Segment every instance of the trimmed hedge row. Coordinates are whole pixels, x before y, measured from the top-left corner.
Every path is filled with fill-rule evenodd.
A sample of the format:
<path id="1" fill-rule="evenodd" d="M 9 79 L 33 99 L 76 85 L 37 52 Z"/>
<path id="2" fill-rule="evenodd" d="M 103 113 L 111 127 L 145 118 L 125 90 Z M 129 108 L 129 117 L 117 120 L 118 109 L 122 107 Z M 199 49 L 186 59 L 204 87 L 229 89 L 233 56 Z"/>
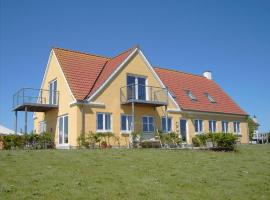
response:
<path id="1" fill-rule="evenodd" d="M 238 136 L 234 134 L 230 133 L 206 133 L 208 134 L 204 134 L 196 135 L 196 136 L 192 138 L 192 142 L 195 147 L 206 146 L 207 146 L 207 143 L 209 143 L 213 146 L 211 148 L 214 150 L 234 150 L 236 146 L 236 143 L 238 139 Z"/>
<path id="2" fill-rule="evenodd" d="M 1 148 L 6 150 L 17 149 L 46 149 L 55 148 L 54 139 L 53 135 L 50 133 L 44 133 L 42 134 L 34 134 L 14 135 L 8 135 L 0 136 L 0 146 L 3 147 Z"/>

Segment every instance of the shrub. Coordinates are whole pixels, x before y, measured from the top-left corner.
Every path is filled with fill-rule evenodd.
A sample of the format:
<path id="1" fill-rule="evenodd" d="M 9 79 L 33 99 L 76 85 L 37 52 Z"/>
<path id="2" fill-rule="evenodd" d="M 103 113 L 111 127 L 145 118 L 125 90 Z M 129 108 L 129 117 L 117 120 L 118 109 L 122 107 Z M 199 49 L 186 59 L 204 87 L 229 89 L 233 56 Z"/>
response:
<path id="1" fill-rule="evenodd" d="M 238 136 L 234 134 L 230 133 L 209 133 L 205 134 L 197 135 L 191 139 L 194 146 L 198 147 L 199 146 L 205 146 L 207 141 L 212 142 L 214 146 L 215 149 L 226 150 L 233 150 L 235 149 L 235 145 L 238 139 Z"/>
<path id="2" fill-rule="evenodd" d="M 150 141 L 143 141 L 141 145 L 143 149 L 144 148 L 152 148 L 152 142 Z"/>

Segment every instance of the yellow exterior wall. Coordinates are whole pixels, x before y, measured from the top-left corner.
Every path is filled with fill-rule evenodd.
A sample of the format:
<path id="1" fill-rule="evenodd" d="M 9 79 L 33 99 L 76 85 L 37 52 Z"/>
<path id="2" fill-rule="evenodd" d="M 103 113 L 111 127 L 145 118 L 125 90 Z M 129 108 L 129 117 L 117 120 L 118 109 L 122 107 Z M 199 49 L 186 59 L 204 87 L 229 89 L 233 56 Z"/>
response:
<path id="1" fill-rule="evenodd" d="M 69 105 L 74 101 L 64 77 L 56 58 L 53 53 L 51 59 L 48 65 L 48 70 L 44 80 L 44 84 L 42 89 L 49 89 L 49 82 L 54 79 L 57 79 L 57 88 L 60 93 L 59 96 L 59 109 L 49 111 L 45 114 L 41 113 L 36 113 L 36 117 L 34 120 L 34 129 L 38 132 L 39 122 L 45 120 L 47 123 L 47 131 L 55 134 L 55 141 L 58 145 L 57 117 L 66 114 L 69 116 L 69 145 L 73 146 L 77 146 L 77 137 L 81 134 L 83 129 L 82 124 L 82 109 L 84 110 L 85 128 L 85 133 L 96 132 L 96 113 L 101 112 L 112 113 L 111 117 L 112 130 L 120 139 L 120 146 L 127 146 L 129 139 L 121 134 L 121 114 L 132 114 L 131 105 L 121 105 L 120 100 L 120 88 L 127 85 L 126 81 L 128 73 L 129 74 L 139 75 L 147 77 L 147 85 L 149 86 L 162 87 L 153 75 L 140 54 L 135 55 L 130 61 L 100 93 L 92 102 L 101 103 L 105 105 L 104 107 L 100 106 L 86 105 Z M 194 119 L 203 119 L 203 131 L 209 133 L 208 120 L 213 120 L 217 121 L 217 132 L 221 132 L 221 121 L 224 120 L 229 122 L 229 131 L 233 132 L 233 121 L 240 121 L 241 132 L 242 134 L 241 143 L 248 143 L 248 130 L 246 120 L 244 116 L 227 115 L 184 112 L 178 112 L 176 113 L 168 113 L 168 117 L 172 117 L 172 131 L 179 133 L 180 127 L 179 123 L 182 118 L 187 120 L 187 143 L 191 144 L 192 139 L 195 135 L 195 130 L 193 122 Z M 142 125 L 141 120 L 143 115 L 149 115 L 154 116 L 157 129 L 161 129 L 161 117 L 165 115 L 165 106 L 158 107 L 138 105 L 135 105 L 135 131 L 142 131 Z M 169 99 L 168 110 L 177 110 L 178 108 L 171 99 Z M 111 144 L 114 145 L 119 145 L 113 142 L 111 138 Z"/>
<path id="2" fill-rule="evenodd" d="M 47 73 L 44 78 L 44 82 L 41 89 L 49 90 L 49 82 L 56 79 L 57 81 L 57 89 L 59 92 L 59 108 L 48 111 L 45 113 L 35 113 L 34 124 L 34 130 L 39 134 L 39 121 L 46 121 L 46 131 L 55 134 L 55 140 L 57 146 L 59 138 L 58 133 L 57 117 L 64 115 L 69 115 L 69 144 L 73 146 L 77 145 L 76 140 L 78 132 L 78 125 L 77 118 L 78 106 L 70 107 L 70 103 L 74 101 L 74 99 L 70 91 L 62 72 L 60 67 L 58 64 L 56 56 L 52 52 L 51 58 L 48 64 Z M 48 91 L 43 94 L 48 102 Z"/>

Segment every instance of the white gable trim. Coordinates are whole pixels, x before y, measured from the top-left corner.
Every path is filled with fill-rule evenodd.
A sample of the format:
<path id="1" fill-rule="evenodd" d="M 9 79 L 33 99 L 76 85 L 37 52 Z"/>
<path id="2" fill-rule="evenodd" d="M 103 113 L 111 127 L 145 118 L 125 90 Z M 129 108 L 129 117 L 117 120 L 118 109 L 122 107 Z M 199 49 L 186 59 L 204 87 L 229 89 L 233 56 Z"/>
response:
<path id="1" fill-rule="evenodd" d="M 52 50 L 54 56 L 55 56 L 57 63 L 58 66 L 62 74 L 67 85 L 69 91 L 72 96 L 73 100 L 77 100 L 76 99 L 73 94 L 68 83 L 64 74 L 61 66 L 56 55 L 54 51 Z"/>
<path id="2" fill-rule="evenodd" d="M 95 96 L 101 92 L 99 91 L 102 91 L 112 79 L 125 65 L 136 52 L 137 52 L 138 48 L 135 48 L 131 54 L 120 64 L 117 68 L 109 77 L 101 86 L 102 87 L 98 87 L 100 88 L 93 93 L 95 94 L 92 94 L 89 98 L 88 96 L 87 101 L 91 101 Z"/>
<path id="3" fill-rule="evenodd" d="M 46 67 L 45 72 L 43 76 L 43 77 L 40 89 L 42 89 L 44 85 L 45 78 L 47 75 L 49 64 L 51 60 L 52 54 L 53 53 L 52 50 L 50 52 L 49 59 L 48 59 Z"/>
<path id="4" fill-rule="evenodd" d="M 142 57 L 144 61 L 149 68 L 156 79 L 161 84 L 163 88 L 167 88 L 166 87 L 161 80 L 151 65 L 148 61 L 146 57 L 144 55 L 140 49 L 139 52 L 139 53 Z M 169 91 L 168 94 L 171 99 L 177 108 L 177 111 L 181 111 L 181 109 L 177 102 L 175 100 L 170 93 Z"/>

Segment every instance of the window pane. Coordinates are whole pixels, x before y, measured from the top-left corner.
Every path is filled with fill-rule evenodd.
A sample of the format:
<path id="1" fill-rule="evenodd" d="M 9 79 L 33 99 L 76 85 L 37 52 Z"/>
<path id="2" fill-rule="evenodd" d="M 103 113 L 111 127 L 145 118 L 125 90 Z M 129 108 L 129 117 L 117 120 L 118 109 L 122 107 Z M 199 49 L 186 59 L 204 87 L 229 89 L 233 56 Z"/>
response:
<path id="1" fill-rule="evenodd" d="M 162 131 L 165 132 L 166 130 L 166 118 L 163 117 L 162 120 Z"/>
<path id="2" fill-rule="evenodd" d="M 49 104 L 52 104 L 53 96 L 53 87 L 52 83 L 53 82 L 49 83 Z"/>
<path id="3" fill-rule="evenodd" d="M 199 132 L 203 132 L 203 129 L 202 120 L 199 120 Z"/>
<path id="4" fill-rule="evenodd" d="M 68 143 L 68 116 L 65 116 L 64 119 L 64 143 Z"/>
<path id="5" fill-rule="evenodd" d="M 110 117 L 111 119 L 110 114 L 105 114 L 105 129 L 107 130 L 111 130 L 111 124 L 110 119 Z"/>
<path id="6" fill-rule="evenodd" d="M 143 132 L 148 132 L 148 125 L 147 124 L 143 124 Z"/>
<path id="7" fill-rule="evenodd" d="M 129 132 L 132 128 L 132 116 L 128 116 L 128 125 L 127 129 Z"/>
<path id="8" fill-rule="evenodd" d="M 146 91 L 145 82 L 146 82 L 145 78 L 139 78 L 138 76 L 138 99 L 141 100 L 145 100 L 146 98 Z"/>
<path id="9" fill-rule="evenodd" d="M 147 117 L 143 117 L 143 123 L 148 123 Z"/>
<path id="10" fill-rule="evenodd" d="M 216 132 L 216 121 L 213 121 L 213 130 L 211 131 Z"/>
<path id="11" fill-rule="evenodd" d="M 198 132 L 198 120 L 195 120 L 195 132 Z"/>
<path id="12" fill-rule="evenodd" d="M 171 131 L 172 129 L 172 119 L 170 118 L 168 118 L 168 131 Z"/>
<path id="13" fill-rule="evenodd" d="M 56 104 L 57 102 L 57 81 L 55 81 L 57 80 L 53 81 L 53 104 Z"/>
<path id="14" fill-rule="evenodd" d="M 121 117 L 121 130 L 126 131 L 127 130 L 126 123 L 126 117 L 127 116 L 123 115 Z"/>
<path id="15" fill-rule="evenodd" d="M 214 121 L 209 121 L 209 132 L 212 133 L 213 132 L 212 127 L 212 122 Z"/>
<path id="16" fill-rule="evenodd" d="M 130 99 L 134 99 L 135 97 L 135 77 L 131 76 L 127 76 L 127 97 L 130 101 Z"/>
<path id="17" fill-rule="evenodd" d="M 59 119 L 59 144 L 62 144 L 63 142 L 63 119 L 61 116 Z"/>
<path id="18" fill-rule="evenodd" d="M 98 126 L 97 129 L 99 130 L 103 130 L 103 114 L 99 113 L 97 116 L 97 122 L 98 120 L 97 125 Z"/>

